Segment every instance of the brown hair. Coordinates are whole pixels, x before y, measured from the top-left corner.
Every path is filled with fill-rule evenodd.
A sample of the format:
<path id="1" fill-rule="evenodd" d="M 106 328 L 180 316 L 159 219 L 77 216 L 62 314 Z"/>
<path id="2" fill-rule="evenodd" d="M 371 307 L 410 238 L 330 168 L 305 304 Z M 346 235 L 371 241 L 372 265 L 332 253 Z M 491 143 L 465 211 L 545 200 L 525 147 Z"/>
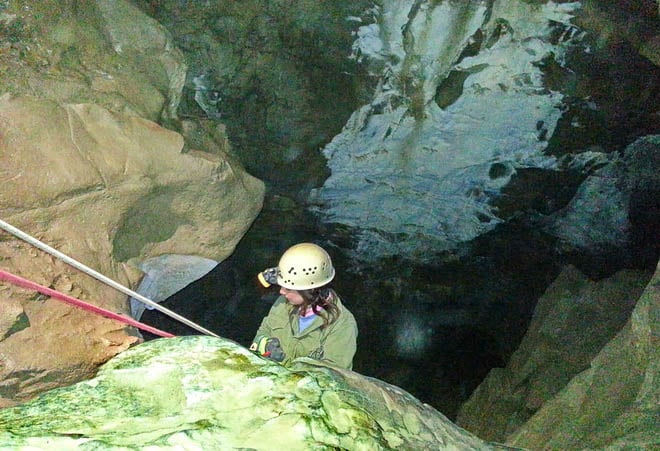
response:
<path id="1" fill-rule="evenodd" d="M 337 303 L 338 295 L 332 288 L 325 287 L 311 289 L 298 291 L 303 299 L 303 303 L 293 308 L 290 314 L 292 321 L 295 316 L 299 316 L 305 313 L 311 308 L 313 312 L 321 317 L 324 323 L 322 327 L 326 327 L 336 321 L 340 313 Z"/>

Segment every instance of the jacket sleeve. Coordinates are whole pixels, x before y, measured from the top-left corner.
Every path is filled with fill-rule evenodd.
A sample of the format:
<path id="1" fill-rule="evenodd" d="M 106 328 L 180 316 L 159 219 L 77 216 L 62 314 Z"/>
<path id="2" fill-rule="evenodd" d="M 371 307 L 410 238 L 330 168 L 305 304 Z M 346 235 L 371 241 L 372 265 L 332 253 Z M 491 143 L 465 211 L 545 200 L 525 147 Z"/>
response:
<path id="1" fill-rule="evenodd" d="M 355 319 L 349 314 L 330 331 L 325 341 L 323 360 L 341 368 L 352 369 L 353 358 L 356 352 L 357 330 Z"/>
<path id="2" fill-rule="evenodd" d="M 276 301 L 271 308 L 267 316 L 263 318 L 262 322 L 255 335 L 253 342 L 257 342 L 257 337 L 264 336 L 268 337 L 272 337 L 272 324 L 276 315 L 276 310 L 282 303 L 282 296 L 276 300 Z"/>
<path id="3" fill-rule="evenodd" d="M 253 343 L 256 343 L 259 339 L 261 337 L 272 337 L 272 329 L 270 325 L 269 319 L 269 315 L 263 318 L 263 319 L 260 326 L 257 331 L 253 340 Z"/>

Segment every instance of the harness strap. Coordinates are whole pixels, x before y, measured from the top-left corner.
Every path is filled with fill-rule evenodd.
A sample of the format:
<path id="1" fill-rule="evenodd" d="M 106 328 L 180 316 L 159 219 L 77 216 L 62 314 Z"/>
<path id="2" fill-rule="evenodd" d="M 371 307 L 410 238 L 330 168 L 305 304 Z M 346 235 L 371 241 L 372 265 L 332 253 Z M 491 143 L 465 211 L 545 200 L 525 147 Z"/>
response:
<path id="1" fill-rule="evenodd" d="M 84 310 L 98 314 L 102 316 L 122 322 L 161 337 L 174 337 L 174 335 L 137 321 L 131 318 L 102 308 L 41 285 L 0 269 L 0 279 L 9 282 L 18 286 L 36 291 L 48 296 L 78 307 Z"/>

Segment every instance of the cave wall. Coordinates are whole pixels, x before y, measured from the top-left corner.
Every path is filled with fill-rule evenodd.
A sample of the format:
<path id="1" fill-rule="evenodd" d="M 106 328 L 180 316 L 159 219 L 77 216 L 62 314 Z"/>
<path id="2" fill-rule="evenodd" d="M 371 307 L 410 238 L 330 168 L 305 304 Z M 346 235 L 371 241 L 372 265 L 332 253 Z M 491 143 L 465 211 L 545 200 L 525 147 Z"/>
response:
<path id="1" fill-rule="evenodd" d="M 529 449 L 547 448 L 552 449 L 653 449 L 658 443 L 657 429 L 659 386 L 657 382 L 660 351 L 657 341 L 660 318 L 660 293 L 659 288 L 660 266 L 655 273 L 638 300 L 628 321 L 612 340 L 608 342 L 589 364 L 588 368 L 573 377 L 568 384 L 521 427 L 508 437 L 507 443 Z"/>
<path id="2" fill-rule="evenodd" d="M 363 17 L 372 16 L 373 3 L 364 0 L 348 2 L 326 0 L 280 1 L 248 0 L 244 1 L 184 2 L 177 0 L 139 0 L 134 2 L 169 30 L 177 47 L 181 49 L 189 68 L 179 110 L 181 117 L 207 117 L 224 123 L 242 161 L 249 172 L 268 182 L 283 195 L 298 197 L 310 187 L 319 185 L 328 174 L 324 162 L 318 158 L 318 149 L 331 140 L 374 83 L 373 78 L 354 60 L 349 58 L 354 35 Z"/>
<path id="3" fill-rule="evenodd" d="M 274 137 L 273 153 L 252 150 L 241 158 L 249 165 L 285 178 L 287 173 L 272 171 L 272 162 L 280 169 L 307 169 L 315 175 L 293 176 L 295 188 L 315 186 L 326 172 L 311 170 L 309 158 L 354 105 L 370 101 L 365 92 L 381 74 L 361 73 L 365 80 L 317 86 L 345 89 L 353 97 L 336 109 L 329 94 L 321 104 L 308 90 L 310 79 L 298 73 L 307 56 L 322 59 L 323 40 L 337 35 L 321 33 L 315 28 L 329 19 L 347 37 L 356 26 L 338 26 L 348 11 L 336 2 L 305 2 L 286 10 L 277 9 L 286 3 L 225 4 L 220 14 L 202 14 L 224 39 L 219 46 L 216 35 L 202 39 L 206 49 L 195 66 L 178 52 L 175 46 L 187 43 L 191 52 L 207 27 L 195 27 L 198 11 L 178 7 L 191 2 L 143 2 L 164 23 L 182 32 L 175 42 L 164 28 L 124 2 L 96 2 L 4 2 L 0 10 L 3 74 L 0 83 L 3 95 L 3 181 L 16 191 L 7 191 L 0 207 L 1 216 L 131 286 L 141 277 L 127 262 L 166 252 L 198 253 L 218 260 L 229 254 L 260 208 L 263 185 L 242 171 L 221 120 L 228 119 L 230 135 L 245 139 L 264 124 L 270 127 L 252 143 L 268 144 Z M 97 364 L 131 345 L 136 339 L 115 323 L 93 320 L 40 296 L 3 286 L 8 307 L 1 317 L 2 397 L 20 401 L 41 391 L 92 374 Z M 637 428 L 645 428 L 653 388 L 639 381 L 654 376 L 652 365 L 645 367 L 649 339 L 635 332 L 653 329 L 657 300 L 652 291 L 619 336 L 633 348 L 619 347 L 616 337 L 601 354 L 636 367 L 632 381 L 604 368 L 583 373 L 567 386 L 571 396 L 552 398 L 511 440 L 531 447 L 550 439 L 559 446 L 577 442 L 595 445 L 617 442 L 603 432 L 603 425 L 614 425 L 618 438 Z M 125 312 L 126 299 L 85 279 L 65 266 L 9 237 L 0 242 L 4 263 L 39 281 L 88 300 L 102 299 L 106 306 Z M 576 164 L 584 177 L 602 164 L 602 151 L 622 151 L 634 136 L 655 131 L 646 119 L 653 117 L 657 94 L 650 81 L 634 100 L 648 107 L 629 135 L 616 133 L 608 149 L 588 148 L 594 141 L 579 141 Z M 631 47 L 654 62 L 653 46 L 616 34 L 617 25 L 607 21 L 607 14 L 596 14 L 604 4 L 586 2 L 599 22 L 609 24 L 601 48 L 622 43 L 621 59 Z M 457 102 L 456 89 L 443 85 L 432 98 L 418 95 L 414 99 L 412 120 L 419 116 L 421 102 L 428 100 L 436 112 Z M 515 174 L 510 165 L 488 163 L 482 174 L 498 187 Z M 636 209 L 637 233 L 650 234 L 657 220 L 652 204 Z M 575 392 L 586 381 L 590 384 L 587 392 L 602 400 L 605 391 L 621 389 L 625 399 L 599 405 Z M 563 9 L 553 3 L 558 34 L 549 36 L 550 41 L 574 32 Z M 620 413 L 633 393 L 641 394 L 630 416 L 603 418 L 609 407 Z M 325 118 L 307 119 L 318 105 L 335 114 L 317 137 L 314 130 Z M 551 154 L 561 159 L 573 134 L 562 137 L 547 142 Z M 512 42 L 502 22 L 492 21 L 487 29 L 495 41 Z M 313 70 L 317 81 L 343 56 L 339 51 Z M 285 42 L 290 52 L 297 48 L 296 62 L 280 61 L 275 51 Z M 458 184 L 459 195 L 485 201 L 484 191 Z M 530 123 L 531 141 L 545 140 L 550 130 Z M 411 34 L 419 22 L 411 21 L 406 37 L 407 49 L 417 56 Z M 623 85 L 630 89 L 616 92 L 612 103 L 624 101 L 637 85 Z M 560 437 L 557 417 L 563 428 L 575 428 L 580 432 L 573 437 Z M 218 61 L 229 61 L 227 73 L 207 72 Z M 519 2 L 521 8 L 542 9 L 543 2 Z M 361 11 L 360 21 L 375 20 L 377 13 Z M 638 186 L 628 193 L 644 193 L 646 202 L 649 187 Z M 620 116 L 612 113 L 601 124 L 612 125 Z M 158 120 L 181 133 L 171 132 L 148 120 Z M 656 36 L 643 27 L 646 42 L 653 43 Z M 566 113 L 558 122 L 577 120 L 581 117 Z M 521 207 L 513 202 L 509 213 L 516 218 Z M 410 77 L 396 86 L 415 87 Z M 34 177 L 32 184 L 22 184 L 25 173 Z M 478 228 L 489 218 L 476 215 Z M 352 62 L 341 68 L 364 70 Z M 406 152 L 401 163 L 415 163 Z M 378 115 L 384 104 L 370 105 Z M 569 413 L 563 418 L 556 414 L 560 407 Z M 599 101 L 608 97 L 605 83 Z M 586 13 L 579 25 L 591 23 Z M 411 73 L 414 60 L 403 65 Z M 382 137 L 390 137 L 384 121 Z M 202 69 L 193 73 L 184 69 L 188 66 Z M 352 126 L 366 119 L 358 114 Z M 585 401 L 578 405 L 569 403 L 573 398 Z M 589 438 L 589 427 L 600 432 Z M 35 343 L 45 352 L 33 353 Z M 34 200 L 28 209 L 22 199 Z M 71 163 L 47 166 L 50 161 Z M 238 50 L 249 43 L 247 54 Z M 417 94 L 434 91 L 427 86 Z M 385 238 L 401 238 L 395 232 Z M 50 344 L 60 352 L 48 352 Z M 53 362 L 60 355 L 66 362 Z M 325 7 L 334 12 L 327 18 Z M 465 39 L 466 51 L 473 49 Z"/>
<path id="4" fill-rule="evenodd" d="M 628 321 L 637 302 L 650 280 L 650 273 L 629 270 L 618 273 L 609 278 L 597 281 L 591 280 L 575 268 L 568 266 L 552 283 L 538 301 L 530 326 L 519 347 L 509 360 L 505 368 L 494 368 L 461 408 L 456 423 L 485 439 L 502 442 L 522 426 L 540 409 L 559 394 L 574 376 L 587 369 L 603 347 L 621 331 Z"/>
<path id="5" fill-rule="evenodd" d="M 142 275 L 137 265 L 146 258 L 166 254 L 196 255 L 220 261 L 229 256 L 261 208 L 264 184 L 247 173 L 231 154 L 231 148 L 221 127 L 188 121 L 180 134 L 153 121 L 174 124 L 186 66 L 166 30 L 128 2 L 92 2 L 1 2 L 0 7 L 0 33 L 2 40 L 0 90 L 0 217 L 5 221 L 123 285 L 134 289 Z M 67 385 L 93 374 L 97 366 L 138 341 L 135 331 L 115 321 L 96 316 L 50 298 L 2 282 L 0 320 L 0 404 L 23 401 L 51 388 Z M 12 236 L 3 232 L 0 236 L 0 257 L 3 269 L 115 312 L 129 314 L 127 297 Z"/>
<path id="6" fill-rule="evenodd" d="M 483 333 L 475 343 L 489 342 L 491 363 L 510 357 L 525 332 L 536 296 L 565 263 L 574 264 L 595 280 L 612 276 L 623 267 L 650 268 L 658 261 L 655 173 L 658 137 L 638 138 L 658 133 L 657 108 L 657 2 L 587 2 L 375 2 L 372 9 L 343 9 L 354 14 L 351 64 L 325 59 L 311 42 L 283 37 L 319 37 L 323 32 L 339 30 L 336 13 L 345 7 L 338 3 L 298 4 L 247 2 L 240 8 L 228 3 L 191 5 L 185 12 L 172 1 L 142 2 L 146 10 L 169 28 L 202 78 L 187 80 L 188 101 L 180 111 L 233 121 L 239 108 L 243 126 L 259 132 L 255 140 L 289 128 L 285 122 L 309 113 L 308 92 L 301 97 L 299 73 L 290 68 L 306 65 L 328 71 L 348 69 L 363 77 L 354 90 L 321 93 L 338 103 L 356 92 L 354 112 L 324 149 L 331 175 L 325 180 L 315 167 L 302 167 L 295 162 L 308 162 L 285 135 L 267 155 L 245 139 L 241 151 L 248 164 L 295 171 L 268 174 L 272 189 L 289 195 L 302 189 L 298 180 L 309 181 L 303 188 L 327 183 L 301 203 L 328 220 L 320 229 L 324 239 L 339 252 L 349 249 L 342 262 L 353 271 L 349 293 L 362 301 L 357 308 L 372 334 L 363 342 L 386 349 L 381 353 L 393 361 L 411 360 L 408 371 L 387 367 L 376 357 L 364 357 L 370 368 L 399 381 L 421 380 L 420 374 L 437 383 L 420 391 L 455 391 L 440 368 L 436 373 L 413 358 L 436 346 L 447 348 L 454 330 L 443 327 L 454 319 Z M 295 204 L 275 197 L 272 213 L 287 212 L 277 236 L 295 235 L 288 228 L 298 227 L 311 237 L 319 235 L 298 214 Z M 278 123 L 271 114 L 283 111 L 284 99 L 265 89 L 279 76 L 291 108 Z M 456 284 L 452 268 L 468 261 L 474 272 Z M 466 242 L 452 255 L 439 254 L 446 242 Z M 609 340 L 629 310 L 616 311 L 619 322 L 599 339 Z M 272 241 L 264 238 L 261 253 L 276 253 Z M 332 43 L 331 53 L 347 45 L 344 37 Z M 268 64 L 279 51 L 288 61 Z M 419 262 L 420 253 L 429 258 L 429 267 Z M 303 126 L 297 136 L 301 140 L 309 128 Z M 378 302 L 383 298 L 390 302 L 384 310 Z M 270 237 L 274 230 L 267 226 L 262 233 Z M 354 266 L 356 259 L 375 260 Z M 197 27 L 199 16 L 207 26 Z M 460 367 L 469 357 L 460 356 Z"/>

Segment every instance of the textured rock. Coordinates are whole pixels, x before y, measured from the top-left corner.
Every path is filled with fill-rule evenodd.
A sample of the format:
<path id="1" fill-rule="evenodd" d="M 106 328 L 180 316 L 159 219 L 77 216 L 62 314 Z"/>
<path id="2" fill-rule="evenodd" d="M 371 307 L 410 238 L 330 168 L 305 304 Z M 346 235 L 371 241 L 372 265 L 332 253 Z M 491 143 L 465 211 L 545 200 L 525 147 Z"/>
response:
<path id="1" fill-rule="evenodd" d="M 264 185 L 224 158 L 200 152 L 181 153 L 184 138 L 147 120 L 115 113 L 91 104 L 61 105 L 45 99 L 0 96 L 0 175 L 3 185 L 0 195 L 0 218 L 125 286 L 134 286 L 140 277 L 140 271 L 126 263 L 164 254 L 196 255 L 220 261 L 229 255 L 260 209 Z M 96 366 L 134 343 L 136 338 L 125 331 L 122 325 L 7 285 L 0 293 L 4 307 L 0 312 L 5 338 L 0 343 L 0 398 L 23 400 L 43 390 L 71 383 L 92 374 Z M 3 233 L 0 249 L 4 269 L 114 311 L 129 313 L 126 296 Z"/>
<path id="2" fill-rule="evenodd" d="M 570 380 L 574 376 L 587 368 L 592 360 L 607 342 L 615 336 L 626 323 L 635 304 L 649 279 L 649 274 L 632 271 L 624 271 L 604 280 L 596 282 L 591 281 L 574 268 L 568 267 L 558 277 L 539 300 L 530 326 L 517 351 L 513 354 L 506 367 L 493 369 L 461 409 L 457 418 L 458 424 L 485 439 L 502 441 L 522 425 L 547 402 L 554 398 Z"/>
<path id="3" fill-rule="evenodd" d="M 166 101 L 162 112 L 165 119 L 175 119 L 186 77 L 187 67 L 182 53 L 174 46 L 171 36 L 164 27 L 154 20 L 144 14 L 129 2 L 113 0 L 95 0 L 95 5 L 102 22 L 103 31 L 109 38 L 114 49 L 118 53 L 128 53 L 131 59 L 135 61 L 136 68 L 150 68 L 143 72 L 146 77 L 163 95 Z"/>
<path id="4" fill-rule="evenodd" d="M 423 259 L 491 230 L 502 221 L 490 203 L 519 167 L 551 168 L 555 165 L 554 159 L 542 154 L 561 114 L 557 106 L 563 100 L 560 90 L 547 90 L 541 66 L 546 59 L 561 67 L 564 54 L 579 34 L 570 21 L 578 3 L 511 1 L 421 2 L 384 1 L 374 24 L 361 27 L 356 44 L 357 56 L 370 62 L 380 82 L 371 102 L 354 113 L 342 131 L 324 149 L 332 174 L 312 197 L 324 221 L 347 225 L 360 231 L 357 256 L 368 259 L 393 255 Z M 553 40 L 561 32 L 563 39 Z"/>
<path id="5" fill-rule="evenodd" d="M 360 14 L 368 15 L 373 2 L 365 0 L 335 1 L 297 0 L 273 0 L 265 3 L 261 0 L 225 0 L 185 2 L 178 0 L 136 0 L 137 4 L 168 28 L 180 49 L 185 53 L 189 71 L 179 112 L 182 117 L 205 116 L 225 123 L 247 170 L 263 179 L 287 185 L 287 190 L 300 190 L 312 184 L 318 185 L 326 173 L 324 161 L 318 154 L 318 148 L 335 134 L 358 105 L 359 88 L 362 72 L 354 61 L 347 58 Z"/>
<path id="6" fill-rule="evenodd" d="M 47 393 L 29 403 L 0 411 L 0 448 L 5 449 L 70 449 L 77 448 L 112 449 L 244 449 L 267 450 L 348 449 L 355 450 L 407 449 L 477 450 L 494 448 L 454 425 L 438 412 L 396 387 L 349 371 L 327 368 L 305 358 L 291 370 L 261 358 L 228 340 L 198 336 L 156 340 L 132 348 L 107 363 L 93 379 Z"/>
<path id="7" fill-rule="evenodd" d="M 186 73 L 186 66 L 183 55 L 172 43 L 171 37 L 166 29 L 125 0 L 97 0 L 82 2 L 65 2 L 53 0 L 30 0 L 21 2 L 3 2 L 0 23 L 10 44 L 0 54 L 3 70 L 0 79 L 0 93 L 10 92 L 16 95 L 31 95 L 66 103 L 94 103 L 110 109 L 154 120 L 175 118 Z"/>
<path id="8" fill-rule="evenodd" d="M 660 135 L 651 135 L 639 139 L 627 147 L 622 157 L 616 157 L 587 178 L 568 205 L 547 219 L 543 229 L 548 233 L 559 238 L 562 252 L 579 252 L 589 254 L 603 254 L 629 246 L 638 233 L 654 233 L 660 238 L 659 232 L 645 229 L 658 222 L 660 186 Z M 655 241 L 650 237 L 644 237 L 645 243 Z"/>
<path id="9" fill-rule="evenodd" d="M 639 299 L 627 324 L 598 354 L 590 363 L 589 368 L 572 379 L 570 383 L 509 438 L 507 443 L 532 449 L 657 449 L 659 441 L 658 434 L 658 419 L 660 415 L 660 387 L 658 383 L 660 356 L 658 341 L 660 322 L 660 264 L 652 279 Z"/>
<path id="10" fill-rule="evenodd" d="M 660 14 L 660 3 L 656 0 L 643 0 L 622 2 L 614 0 L 589 0 L 581 2 L 585 12 L 580 20 L 581 23 L 589 24 L 592 29 L 597 30 L 602 37 L 600 45 L 604 45 L 607 41 L 626 40 L 644 56 L 660 67 L 660 35 L 657 26 L 658 15 Z"/>

